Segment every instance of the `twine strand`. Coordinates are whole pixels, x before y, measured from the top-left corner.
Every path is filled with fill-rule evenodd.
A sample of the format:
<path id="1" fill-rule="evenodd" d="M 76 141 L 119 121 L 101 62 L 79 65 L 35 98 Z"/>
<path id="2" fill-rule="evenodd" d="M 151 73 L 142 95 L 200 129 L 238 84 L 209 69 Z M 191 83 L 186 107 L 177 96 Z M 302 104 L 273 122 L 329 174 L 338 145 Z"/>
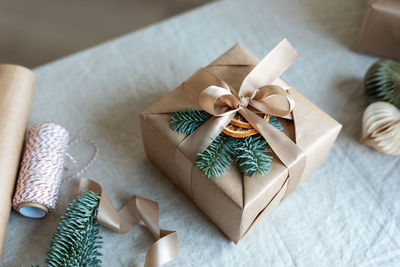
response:
<path id="1" fill-rule="evenodd" d="M 73 163 L 75 167 L 75 168 L 72 169 L 67 167 L 63 167 L 68 171 L 74 171 L 74 173 L 68 176 L 62 180 L 62 184 L 63 183 L 70 181 L 79 177 L 92 165 L 97 158 L 99 149 L 98 145 L 93 141 L 91 139 L 85 138 L 77 138 L 69 142 L 69 148 L 73 147 L 75 144 L 80 143 L 85 143 L 90 144 L 93 148 L 93 153 L 91 157 L 86 164 L 80 167 L 79 167 L 77 162 L 74 157 L 67 152 L 66 153 L 66 157 L 70 159 Z"/>

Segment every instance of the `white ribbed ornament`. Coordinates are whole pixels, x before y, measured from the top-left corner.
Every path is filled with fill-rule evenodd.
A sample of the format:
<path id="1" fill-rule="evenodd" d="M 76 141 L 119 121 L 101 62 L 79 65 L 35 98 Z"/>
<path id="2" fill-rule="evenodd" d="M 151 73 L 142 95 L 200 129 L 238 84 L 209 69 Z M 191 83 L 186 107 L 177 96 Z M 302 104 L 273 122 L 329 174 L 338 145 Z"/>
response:
<path id="1" fill-rule="evenodd" d="M 400 154 L 400 110 L 390 103 L 384 102 L 375 102 L 368 106 L 364 113 L 362 123 L 362 133 L 361 142 L 383 153 L 391 155 L 396 155 Z"/>

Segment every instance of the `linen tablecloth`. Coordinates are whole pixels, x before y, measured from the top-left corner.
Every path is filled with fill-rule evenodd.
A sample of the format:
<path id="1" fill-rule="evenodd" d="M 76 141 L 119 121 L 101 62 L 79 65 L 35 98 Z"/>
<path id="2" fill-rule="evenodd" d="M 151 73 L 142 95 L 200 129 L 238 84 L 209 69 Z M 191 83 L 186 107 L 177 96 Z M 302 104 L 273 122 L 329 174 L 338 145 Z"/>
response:
<path id="1" fill-rule="evenodd" d="M 360 144 L 361 118 L 367 102 L 362 85 L 363 74 L 376 58 L 352 52 L 360 25 L 364 4 L 362 0 L 300 0 L 243 0 L 216 2 L 57 61 L 35 69 L 38 82 L 29 126 L 41 121 L 54 121 L 67 128 L 72 137 L 89 137 L 100 146 L 99 158 L 84 176 L 100 182 L 115 206 L 119 207 L 134 193 L 160 202 L 161 228 L 177 230 L 180 244 L 180 257 L 167 266 L 394 266 L 400 262 L 400 176 L 399 157 L 386 156 Z M 200 210 L 145 157 L 138 118 L 140 112 L 173 89 L 200 67 L 205 66 L 237 42 L 241 43 L 260 59 L 283 38 L 288 38 L 303 56 L 282 76 L 303 94 L 344 125 L 343 129 L 325 164 L 261 222 L 237 245 L 229 241 Z M 12 211 L 8 229 L 1 266 L 27 266 L 31 263 L 42 264 L 60 216 L 70 199 L 71 184 L 61 187 L 62 192 L 56 212 L 42 220 L 27 219 Z M 141 225 L 123 236 L 102 228 L 101 232 L 104 238 L 103 266 L 142 266 L 146 251 L 153 241 L 151 234 Z M 83 163 L 91 154 L 90 146 L 82 145 L 72 151 Z"/>

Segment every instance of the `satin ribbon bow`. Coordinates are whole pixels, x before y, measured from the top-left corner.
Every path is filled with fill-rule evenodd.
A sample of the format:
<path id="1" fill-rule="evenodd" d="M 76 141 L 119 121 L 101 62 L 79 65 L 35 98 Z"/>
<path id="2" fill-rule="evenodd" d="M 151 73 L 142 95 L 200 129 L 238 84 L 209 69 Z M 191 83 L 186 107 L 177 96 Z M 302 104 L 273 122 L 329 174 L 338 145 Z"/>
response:
<path id="1" fill-rule="evenodd" d="M 256 89 L 250 97 L 246 96 L 239 96 L 232 92 L 229 87 L 209 86 L 200 93 L 199 98 L 199 106 L 205 111 L 215 116 L 226 116 L 238 112 L 247 119 L 250 124 L 257 124 L 253 118 L 259 113 L 267 114 L 278 117 L 284 117 L 289 115 L 292 111 L 294 107 L 294 103 L 293 99 L 289 97 L 288 93 L 282 87 L 275 85 L 267 85 L 260 88 Z"/>
<path id="2" fill-rule="evenodd" d="M 278 117 L 295 119 L 293 115 L 295 103 L 286 90 L 276 84 L 281 74 L 299 57 L 298 53 L 285 38 L 265 57 L 260 61 L 244 79 L 237 93 L 230 89 L 229 85 L 204 68 L 200 69 L 197 73 L 186 82 L 185 86 L 193 92 L 199 91 L 198 104 L 200 108 L 213 115 L 213 116 L 178 145 L 175 155 L 178 183 L 188 194 L 192 195 L 191 169 L 198 153 L 204 151 L 232 120 L 236 112 L 240 113 L 258 133 L 262 135 L 276 155 L 288 169 L 288 183 L 285 197 L 295 189 L 301 180 L 305 166 L 305 155 L 295 142 L 283 133 L 260 117 L 257 113 L 267 114 Z"/>

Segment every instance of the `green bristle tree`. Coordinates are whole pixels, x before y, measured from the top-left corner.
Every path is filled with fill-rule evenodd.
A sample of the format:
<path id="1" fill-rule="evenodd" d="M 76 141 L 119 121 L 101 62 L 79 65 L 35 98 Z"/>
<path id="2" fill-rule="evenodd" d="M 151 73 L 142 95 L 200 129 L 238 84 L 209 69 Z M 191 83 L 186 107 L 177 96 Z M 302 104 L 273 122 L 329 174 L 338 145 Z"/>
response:
<path id="1" fill-rule="evenodd" d="M 192 133 L 206 121 L 211 117 L 211 115 L 205 111 L 201 111 L 196 108 L 194 109 L 187 109 L 183 111 L 173 113 L 173 116 L 171 116 L 171 120 L 170 124 L 172 129 L 176 131 L 184 134 L 189 135 Z"/>
<path id="2" fill-rule="evenodd" d="M 368 70 L 365 77 L 364 82 L 366 93 L 369 98 L 370 102 L 381 101 L 388 102 L 400 108 L 400 64 L 392 60 L 384 59 L 385 60 L 380 60 L 373 64 Z"/>
<path id="3" fill-rule="evenodd" d="M 257 134 L 242 138 L 235 138 L 221 133 L 210 145 L 204 152 L 198 154 L 196 162 L 196 166 L 203 171 L 204 174 L 209 177 L 213 176 L 218 177 L 222 175 L 229 167 L 234 159 L 237 161 L 241 172 L 248 176 L 252 176 L 256 174 L 267 174 L 270 170 L 273 157 L 266 154 L 271 152 L 267 143 L 261 135 Z M 205 111 L 201 111 L 197 109 L 187 109 L 183 111 L 173 113 L 171 117 L 171 128 L 176 131 L 188 135 L 192 133 L 212 116 Z M 284 129 L 276 117 L 270 116 L 269 123 L 281 131 Z"/>
<path id="4" fill-rule="evenodd" d="M 203 153 L 199 153 L 197 156 L 196 166 L 203 171 L 205 175 L 209 177 L 213 176 L 218 177 L 225 172 L 232 162 L 235 152 L 234 148 L 235 146 L 235 142 L 234 138 L 232 138 L 222 133 L 215 139 Z"/>
<path id="5" fill-rule="evenodd" d="M 269 172 L 271 167 L 271 164 L 273 157 L 266 154 L 271 152 L 267 145 L 267 143 L 264 138 L 258 134 L 240 139 L 236 146 L 236 159 L 242 172 L 251 177 L 255 174 L 259 174 L 262 175 Z"/>
<path id="6" fill-rule="evenodd" d="M 69 206 L 65 214 L 61 217 L 61 221 L 54 235 L 48 251 L 47 257 L 45 261 L 46 266 L 57 267 L 61 266 L 66 267 L 101 266 L 101 260 L 98 258 L 102 255 L 99 251 L 102 246 L 102 238 L 99 234 L 99 226 L 96 220 L 99 205 L 100 195 L 94 192 L 88 190 L 84 190 L 81 195 L 76 198 Z"/>

